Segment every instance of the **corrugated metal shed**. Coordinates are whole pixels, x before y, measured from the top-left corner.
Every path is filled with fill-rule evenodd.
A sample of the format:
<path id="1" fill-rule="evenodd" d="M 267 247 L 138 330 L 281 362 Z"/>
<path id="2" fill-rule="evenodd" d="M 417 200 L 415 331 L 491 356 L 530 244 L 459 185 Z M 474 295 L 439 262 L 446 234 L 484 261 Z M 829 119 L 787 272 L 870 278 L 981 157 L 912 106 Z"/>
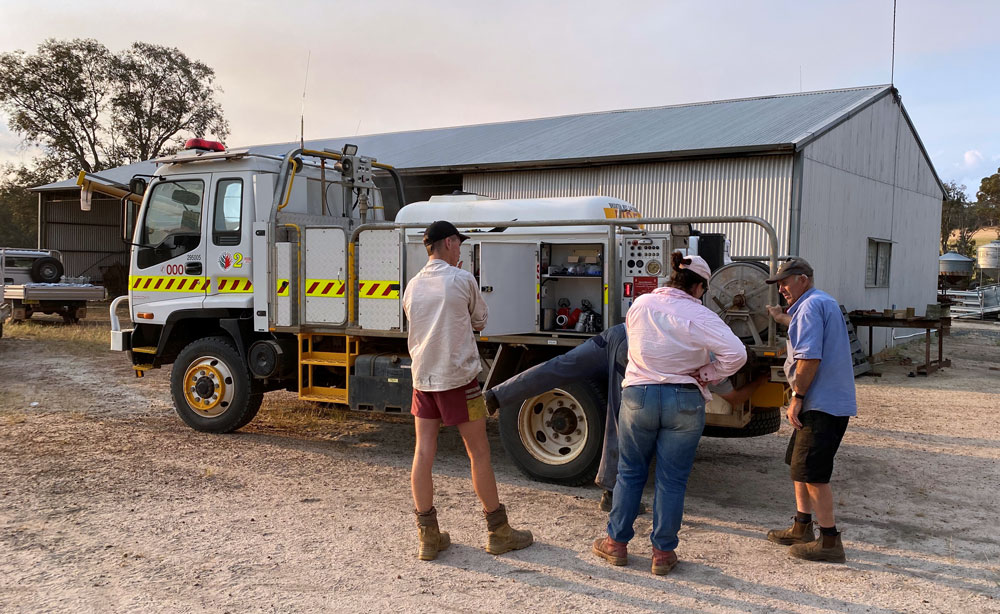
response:
<path id="1" fill-rule="evenodd" d="M 408 172 L 467 171 L 553 166 L 744 153 L 791 152 L 849 117 L 854 112 L 892 91 L 891 86 L 884 85 L 651 108 L 624 110 L 488 124 L 307 141 L 307 148 L 339 150 L 345 142 L 358 144 L 361 152 Z M 125 185 L 134 173 L 153 173 L 153 163 L 139 163 L 98 173 L 112 182 Z M 294 142 L 250 147 L 253 152 L 280 156 L 298 145 Z M 42 190 L 74 188 L 74 182 L 69 180 L 36 188 Z"/>
<path id="2" fill-rule="evenodd" d="M 788 247 L 792 168 L 792 155 L 774 155 L 675 161 L 639 164 L 607 165 L 581 169 L 527 170 L 504 172 L 467 173 L 463 176 L 463 190 L 497 198 L 524 198 L 562 196 L 600 195 L 620 198 L 636 206 L 644 216 L 659 217 L 702 215 L 752 215 L 762 217 L 774 226 L 778 236 L 780 253 L 787 253 Z M 767 237 L 759 227 L 745 224 L 703 224 L 698 229 L 707 232 L 724 232 L 731 241 L 733 255 L 759 255 L 768 253 Z"/>

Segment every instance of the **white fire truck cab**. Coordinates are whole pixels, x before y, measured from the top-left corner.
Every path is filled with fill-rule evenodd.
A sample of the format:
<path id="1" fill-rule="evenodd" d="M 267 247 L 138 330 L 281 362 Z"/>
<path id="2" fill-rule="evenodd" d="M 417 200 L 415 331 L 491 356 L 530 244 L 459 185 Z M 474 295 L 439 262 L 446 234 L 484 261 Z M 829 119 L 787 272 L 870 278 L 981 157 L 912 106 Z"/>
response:
<path id="1" fill-rule="evenodd" d="M 112 350 L 127 351 L 136 373 L 172 364 L 171 391 L 178 415 L 197 431 L 230 432 L 252 421 L 266 392 L 286 388 L 305 400 L 339 404 L 358 411 L 408 413 L 412 391 L 401 297 L 405 286 L 428 260 L 421 238 L 425 226 L 446 218 L 472 238 L 462 245 L 462 266 L 477 278 L 490 311 L 487 325 L 478 337 L 487 388 L 569 349 L 622 320 L 633 298 L 666 283 L 671 250 L 698 250 L 717 270 L 708 301 L 746 342 L 752 358 L 734 383 L 748 382 L 753 370 L 778 365 L 782 348 L 763 306 L 778 299 L 763 282 L 777 259 L 773 228 L 757 218 L 644 219 L 629 202 L 602 196 L 499 200 L 468 194 L 437 196 L 401 207 L 392 222 L 385 220 L 383 201 L 404 203 L 402 183 L 393 168 L 358 154 L 352 145 L 339 152 L 296 149 L 279 158 L 197 141 L 187 151 L 161 159 L 154 177 L 135 178 L 123 197 L 131 249 L 129 294 L 112 304 Z M 499 413 L 503 445 L 520 468 L 536 479 L 568 484 L 590 482 L 599 464 L 604 423 L 606 382 L 582 382 L 552 390 Z M 756 436 L 777 430 L 786 389 L 777 376 L 737 408 L 718 398 L 708 409 L 706 435 Z M 697 234 L 692 222 L 750 222 L 764 227 L 773 239 L 770 266 L 751 262 L 726 263 L 722 236 Z M 134 328 L 122 331 L 115 310 L 127 299 Z M 138 212 L 129 202 L 142 195 Z"/>

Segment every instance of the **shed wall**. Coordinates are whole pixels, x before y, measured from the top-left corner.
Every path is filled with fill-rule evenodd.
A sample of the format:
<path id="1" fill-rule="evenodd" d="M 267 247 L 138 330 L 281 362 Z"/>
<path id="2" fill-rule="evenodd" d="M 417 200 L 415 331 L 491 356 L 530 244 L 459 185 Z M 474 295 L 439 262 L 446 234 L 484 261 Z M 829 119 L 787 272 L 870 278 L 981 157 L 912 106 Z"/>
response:
<path id="1" fill-rule="evenodd" d="M 927 304 L 936 301 L 937 258 L 942 194 L 933 173 L 895 98 L 887 95 L 803 149 L 802 206 L 800 233 L 800 254 L 812 263 L 816 272 L 816 285 L 834 296 L 848 309 L 876 309 L 913 307 L 922 315 Z M 867 288 L 865 284 L 868 238 L 892 240 L 889 288 Z M 875 352 L 891 346 L 888 329 L 876 329 L 873 343 Z M 863 345 L 867 345 L 867 330 L 861 334 Z"/>
<path id="2" fill-rule="evenodd" d="M 115 198 L 93 198 L 91 211 L 81 211 L 79 198 L 72 199 L 63 194 L 56 193 L 43 195 L 41 205 L 40 247 L 59 250 L 62 255 L 66 276 L 86 276 L 97 282 L 102 282 L 104 269 L 117 263 L 128 269 L 128 249 L 120 237 L 121 203 Z"/>
<path id="3" fill-rule="evenodd" d="M 792 156 L 780 155 L 606 166 L 570 169 L 498 172 L 464 174 L 463 190 L 495 198 L 521 198 L 598 195 L 620 198 L 637 206 L 645 217 L 662 217 L 706 215 L 756 215 L 771 223 L 777 232 L 780 252 L 785 254 L 788 248 L 790 199 L 792 179 Z M 710 232 L 725 232 L 732 242 L 732 255 L 765 255 L 769 253 L 766 235 L 759 227 L 747 224 L 725 225 L 698 225 L 699 230 Z"/>

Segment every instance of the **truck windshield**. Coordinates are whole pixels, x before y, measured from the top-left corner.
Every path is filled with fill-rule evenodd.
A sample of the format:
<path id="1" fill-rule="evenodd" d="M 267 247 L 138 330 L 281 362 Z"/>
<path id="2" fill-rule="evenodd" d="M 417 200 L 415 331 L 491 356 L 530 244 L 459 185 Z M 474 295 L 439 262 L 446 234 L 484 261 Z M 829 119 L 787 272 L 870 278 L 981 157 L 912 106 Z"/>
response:
<path id="1" fill-rule="evenodd" d="M 154 185 L 147 204 L 139 239 L 140 245 L 137 255 L 137 263 L 140 268 L 146 268 L 172 259 L 196 249 L 201 243 L 201 224 L 203 205 L 204 183 L 200 180 L 182 180 L 170 182 L 162 182 Z"/>
<path id="2" fill-rule="evenodd" d="M 201 180 L 189 180 L 184 181 L 157 183 L 150 196 L 143 227 L 141 243 L 152 246 L 160 245 L 168 236 L 193 233 L 200 236 L 201 230 L 202 200 L 204 185 Z"/>

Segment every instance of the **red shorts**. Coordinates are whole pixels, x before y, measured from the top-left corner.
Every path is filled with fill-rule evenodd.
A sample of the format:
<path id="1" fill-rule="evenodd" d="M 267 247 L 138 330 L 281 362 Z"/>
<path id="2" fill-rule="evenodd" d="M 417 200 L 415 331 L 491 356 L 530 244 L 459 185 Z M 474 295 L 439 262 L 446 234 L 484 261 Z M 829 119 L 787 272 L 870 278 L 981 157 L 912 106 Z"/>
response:
<path id="1" fill-rule="evenodd" d="M 474 379 L 469 384 L 445 391 L 425 392 L 414 389 L 411 404 L 411 414 L 419 418 L 428 419 L 440 419 L 445 426 L 452 426 L 485 418 L 487 414 L 485 402 L 478 381 Z"/>

